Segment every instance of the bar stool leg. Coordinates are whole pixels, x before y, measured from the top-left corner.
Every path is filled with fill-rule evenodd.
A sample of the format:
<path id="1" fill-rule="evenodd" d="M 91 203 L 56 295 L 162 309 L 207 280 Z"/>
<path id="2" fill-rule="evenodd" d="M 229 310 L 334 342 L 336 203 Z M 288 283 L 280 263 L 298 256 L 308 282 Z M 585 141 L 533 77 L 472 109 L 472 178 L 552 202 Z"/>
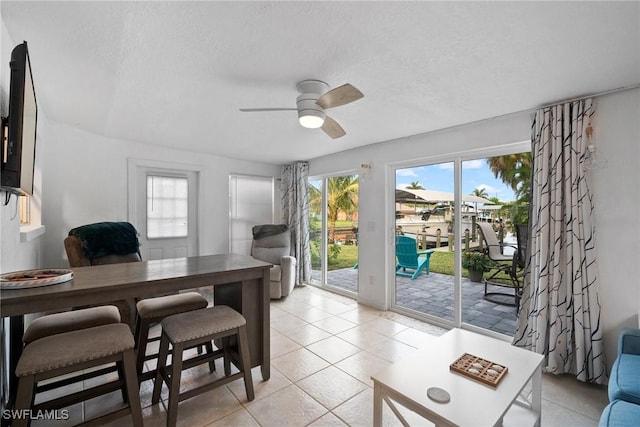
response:
<path id="1" fill-rule="evenodd" d="M 223 355 L 224 369 L 225 376 L 227 376 L 231 375 L 231 357 L 229 347 L 230 349 L 230 337 L 227 336 L 222 338 L 223 351 Z"/>
<path id="2" fill-rule="evenodd" d="M 26 376 L 19 379 L 18 387 L 16 397 L 15 408 L 18 412 L 22 411 L 26 412 L 31 408 L 34 397 L 35 378 L 34 374 L 29 376 Z M 15 427 L 24 427 L 28 426 L 30 421 L 28 417 L 18 418 L 12 421 L 11 425 Z"/>
<path id="3" fill-rule="evenodd" d="M 156 376 L 154 382 L 154 386 L 152 394 L 152 404 L 156 404 L 159 402 L 162 388 L 163 378 L 165 373 L 165 369 L 169 348 L 169 341 L 167 336 L 163 332 L 161 339 L 158 358 L 157 363 Z"/>
<path id="4" fill-rule="evenodd" d="M 126 379 L 126 373 L 124 370 L 123 365 L 123 361 L 120 361 L 116 362 L 116 370 L 118 377 L 119 380 Z M 129 400 L 128 397 L 128 391 L 126 387 L 124 387 L 120 389 L 122 397 L 123 402 L 127 402 Z M 136 377 L 137 379 L 137 374 Z"/>
<path id="5" fill-rule="evenodd" d="M 246 330 L 246 326 L 240 326 L 237 331 L 239 350 L 240 353 L 243 373 L 246 393 L 248 401 L 251 401 L 255 399 L 251 370 L 251 365 L 250 361 L 248 340 Z"/>
<path id="6" fill-rule="evenodd" d="M 205 344 L 206 350 L 209 354 L 213 354 L 213 345 L 211 341 L 210 341 Z M 215 360 L 211 360 L 209 363 L 209 367 L 210 373 L 214 373 L 216 369 L 215 366 Z M 199 354 L 202 346 L 198 346 L 199 350 Z"/>
<path id="7" fill-rule="evenodd" d="M 139 395 L 139 385 L 135 362 L 135 350 L 128 350 L 123 353 L 122 369 L 124 370 L 124 375 L 126 386 L 123 390 L 126 388 L 126 394 L 128 398 L 128 402 L 131 412 L 133 424 L 135 426 L 142 426 L 142 413 Z"/>
<path id="8" fill-rule="evenodd" d="M 135 333 L 136 345 L 137 356 L 136 357 L 136 366 L 138 375 L 142 374 L 144 366 L 144 360 L 145 360 L 148 337 L 150 327 L 149 322 L 142 319 L 138 316 Z"/>
<path id="9" fill-rule="evenodd" d="M 169 387 L 169 402 L 167 412 L 167 426 L 175 426 L 177 422 L 177 413 L 180 390 L 180 385 L 183 361 L 182 359 L 184 347 L 182 343 L 177 343 L 173 345 L 172 354 L 171 383 Z"/>

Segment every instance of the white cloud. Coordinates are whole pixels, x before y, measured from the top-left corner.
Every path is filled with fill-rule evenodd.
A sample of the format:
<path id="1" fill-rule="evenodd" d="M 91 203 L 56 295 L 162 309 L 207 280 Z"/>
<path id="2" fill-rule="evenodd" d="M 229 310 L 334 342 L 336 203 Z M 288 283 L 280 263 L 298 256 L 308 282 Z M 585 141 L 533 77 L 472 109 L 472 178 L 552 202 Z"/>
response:
<path id="1" fill-rule="evenodd" d="M 481 184 L 476 187 L 476 189 L 480 190 L 484 189 L 485 190 L 487 194 L 491 194 L 500 193 L 504 191 L 504 188 L 493 187 L 493 186 L 485 184 Z"/>
<path id="2" fill-rule="evenodd" d="M 486 163 L 484 159 L 477 159 L 475 160 L 463 161 L 462 166 L 463 170 L 468 169 L 477 169 L 482 168 L 486 166 Z"/>
<path id="3" fill-rule="evenodd" d="M 486 167 L 485 159 L 477 159 L 475 160 L 471 160 L 462 162 L 462 170 L 476 169 L 480 169 Z M 454 170 L 454 162 L 444 162 L 446 163 L 441 163 L 436 166 L 442 170 Z"/>
<path id="4" fill-rule="evenodd" d="M 396 176 L 409 177 L 419 177 L 419 176 L 415 171 L 414 169 L 409 168 L 407 169 L 397 169 L 396 172 Z"/>
<path id="5" fill-rule="evenodd" d="M 401 189 L 403 190 L 408 188 L 411 184 L 412 183 L 397 183 L 396 188 L 397 189 Z"/>

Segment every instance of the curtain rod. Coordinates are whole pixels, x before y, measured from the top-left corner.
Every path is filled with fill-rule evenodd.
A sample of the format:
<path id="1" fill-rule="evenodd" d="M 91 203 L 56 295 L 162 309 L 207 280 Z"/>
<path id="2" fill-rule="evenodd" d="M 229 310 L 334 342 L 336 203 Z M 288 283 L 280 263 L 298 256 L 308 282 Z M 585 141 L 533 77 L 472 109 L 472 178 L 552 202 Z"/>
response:
<path id="1" fill-rule="evenodd" d="M 582 100 L 588 98 L 593 98 L 624 91 L 631 90 L 635 89 L 640 87 L 640 82 L 630 86 L 621 87 L 600 92 L 596 93 L 559 101 L 551 103 L 538 107 L 521 111 L 521 112 L 530 111 L 535 111 L 541 109 L 548 108 L 556 105 L 561 104 Z"/>
<path id="2" fill-rule="evenodd" d="M 557 101 L 553 103 L 546 104 L 542 106 L 530 108 L 508 113 L 503 114 L 482 119 L 476 121 L 435 130 L 427 133 L 443 131 L 449 129 L 459 126 L 462 126 L 480 123 L 513 115 L 524 113 L 533 113 L 540 109 L 547 108 L 563 103 L 572 102 L 588 98 L 597 97 L 619 92 L 640 88 L 640 83 L 633 84 L 635 85 L 621 87 L 591 94 L 564 100 Z"/>
<path id="3" fill-rule="evenodd" d="M 454 125 L 417 134 L 393 139 L 390 141 L 402 140 L 419 135 L 434 134 L 461 127 L 475 125 L 489 121 L 523 113 L 532 113 L 543 108 L 548 108 L 562 103 L 578 101 L 579 100 L 593 97 L 597 97 L 619 92 L 640 88 L 640 83 L 633 84 L 635 85 L 621 87 L 569 99 L 563 100 L 537 107 L 530 108 L 489 117 L 466 123 Z"/>

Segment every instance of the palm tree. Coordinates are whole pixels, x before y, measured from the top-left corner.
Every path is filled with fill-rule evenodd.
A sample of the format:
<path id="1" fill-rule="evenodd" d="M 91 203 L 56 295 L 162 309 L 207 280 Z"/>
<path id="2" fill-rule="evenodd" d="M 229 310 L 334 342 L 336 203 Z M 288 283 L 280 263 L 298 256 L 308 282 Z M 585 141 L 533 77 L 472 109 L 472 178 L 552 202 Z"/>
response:
<path id="1" fill-rule="evenodd" d="M 489 196 L 485 188 L 475 188 L 471 194 L 471 195 L 478 196 L 476 197 L 488 198 Z"/>
<path id="2" fill-rule="evenodd" d="M 315 215 L 319 215 L 321 213 L 321 209 L 322 193 L 321 189 L 315 186 L 311 182 L 308 185 L 308 204 L 309 212 Z"/>
<path id="3" fill-rule="evenodd" d="M 511 187 L 519 199 L 526 195 L 528 200 L 530 189 L 531 157 L 531 152 L 522 153 L 493 157 L 488 158 L 487 162 L 491 170 L 496 178 L 500 178 L 503 182 Z"/>
<path id="4" fill-rule="evenodd" d="M 335 234 L 335 226 L 340 212 L 351 214 L 357 211 L 358 205 L 358 185 L 357 176 L 341 176 L 327 179 L 327 218 L 329 222 L 329 239 L 333 243 Z M 322 208 L 322 191 L 309 183 L 309 211 L 315 213 L 321 212 Z"/>
<path id="5" fill-rule="evenodd" d="M 418 181 L 414 181 L 416 182 L 412 182 L 404 188 L 407 188 L 405 189 L 423 190 L 424 190 L 424 186 L 420 185 Z"/>
<path id="6" fill-rule="evenodd" d="M 517 200 L 509 206 L 511 213 L 511 219 L 514 224 L 527 222 L 528 218 L 528 205 L 530 200 L 531 184 L 531 152 L 493 157 L 487 159 L 488 164 L 495 177 L 499 178 L 513 189 Z"/>
<path id="7" fill-rule="evenodd" d="M 329 237 L 331 242 L 334 242 L 335 232 L 335 225 L 338 218 L 338 213 L 343 212 L 350 214 L 356 212 L 358 207 L 358 183 L 357 176 L 341 176 L 327 179 L 328 190 L 327 193 L 327 218 L 329 222 Z"/>

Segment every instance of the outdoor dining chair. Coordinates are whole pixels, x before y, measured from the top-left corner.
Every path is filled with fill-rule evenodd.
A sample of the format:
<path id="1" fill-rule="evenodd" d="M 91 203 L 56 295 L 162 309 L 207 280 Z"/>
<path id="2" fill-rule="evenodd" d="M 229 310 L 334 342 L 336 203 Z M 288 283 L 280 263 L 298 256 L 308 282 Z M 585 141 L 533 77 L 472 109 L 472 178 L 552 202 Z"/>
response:
<path id="1" fill-rule="evenodd" d="M 522 284 L 520 279 L 524 260 L 524 256 L 523 251 L 526 251 L 526 235 L 522 234 L 526 232 L 526 226 L 520 226 L 515 228 L 519 234 L 518 239 L 519 247 L 501 243 L 493 229 L 492 225 L 487 222 L 478 222 L 477 225 L 481 233 L 485 243 L 484 251 L 493 262 L 491 266 L 492 274 L 484 280 L 485 285 L 484 298 L 497 304 L 519 307 Z M 499 286 L 513 289 L 513 293 L 509 292 L 489 292 L 488 287 L 490 285 Z M 505 254 L 503 249 L 510 247 L 514 249 L 513 253 Z M 498 277 L 499 273 L 504 273 L 507 277 L 506 281 Z M 503 297 L 515 298 L 513 303 Z"/>

